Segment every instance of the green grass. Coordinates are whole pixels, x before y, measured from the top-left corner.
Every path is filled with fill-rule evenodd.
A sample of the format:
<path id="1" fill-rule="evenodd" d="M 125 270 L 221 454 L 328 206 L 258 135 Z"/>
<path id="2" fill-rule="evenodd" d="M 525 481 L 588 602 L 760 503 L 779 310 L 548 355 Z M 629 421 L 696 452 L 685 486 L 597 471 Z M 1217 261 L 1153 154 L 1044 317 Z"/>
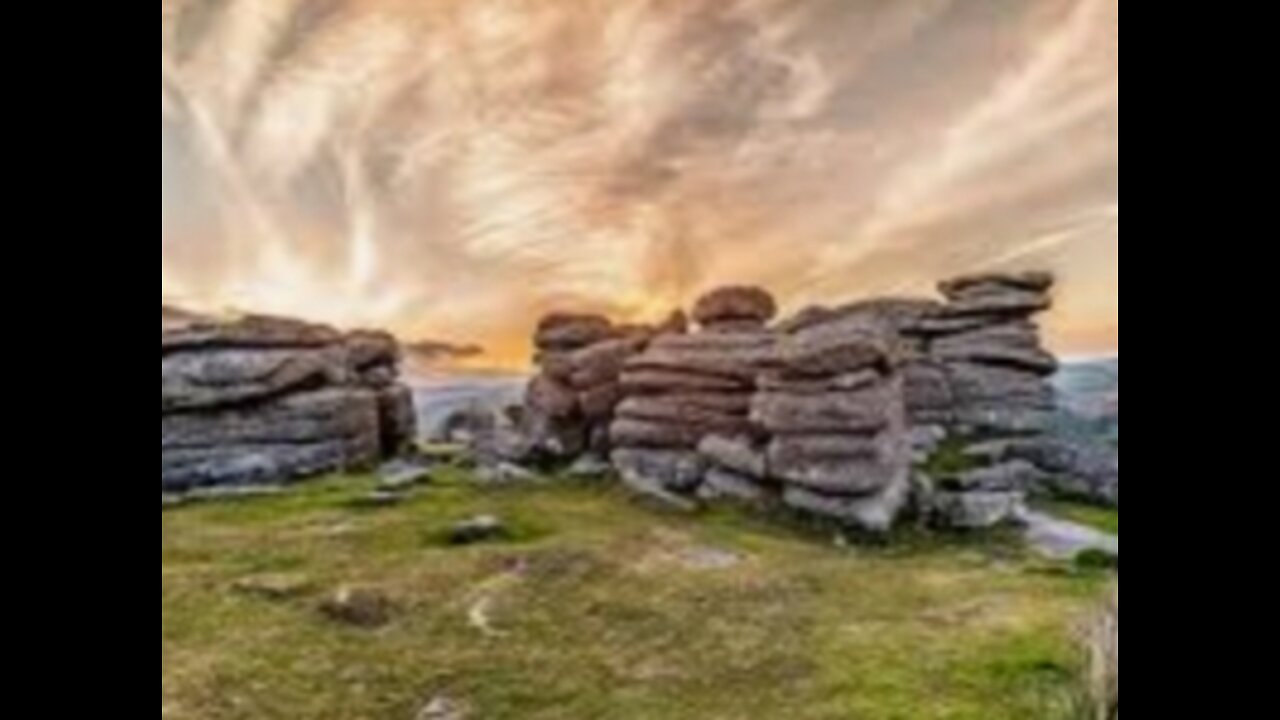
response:
<path id="1" fill-rule="evenodd" d="M 162 719 L 409 720 L 433 697 L 446 696 L 469 706 L 473 720 L 1050 720 L 1044 702 L 1070 689 L 1078 667 L 1070 629 L 1102 593 L 1107 575 L 1043 564 L 1004 542 L 951 544 L 910 535 L 884 548 L 839 548 L 829 537 L 725 510 L 699 518 L 667 514 L 632 503 L 616 489 L 596 484 L 484 491 L 468 485 L 457 471 L 403 506 L 354 512 L 348 502 L 371 485 L 368 479 L 333 480 L 310 485 L 286 496 L 189 507 L 162 513 Z M 373 587 L 391 599 L 396 609 L 391 625 L 373 632 L 335 625 L 316 606 L 341 586 Z M 449 549 L 440 539 L 453 522 L 483 513 L 498 514 L 512 526 L 510 542 Z M 300 594 L 274 600 L 235 589 L 246 578 L 282 575 L 305 579 Z M 488 632 L 474 626 L 477 611 L 489 620 Z M 703 561 L 737 555 L 736 566 Z"/>
<path id="2" fill-rule="evenodd" d="M 1118 509 L 1109 509 L 1085 504 L 1062 501 L 1045 502 L 1040 509 L 1050 514 L 1114 535 L 1118 536 Z"/>

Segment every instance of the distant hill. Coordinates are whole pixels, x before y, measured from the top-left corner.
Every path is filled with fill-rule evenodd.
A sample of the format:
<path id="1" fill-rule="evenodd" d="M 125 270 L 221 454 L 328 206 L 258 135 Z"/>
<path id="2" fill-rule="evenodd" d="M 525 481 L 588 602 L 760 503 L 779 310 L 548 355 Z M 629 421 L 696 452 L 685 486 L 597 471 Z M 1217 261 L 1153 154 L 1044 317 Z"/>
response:
<path id="1" fill-rule="evenodd" d="M 1058 394 L 1059 407 L 1058 430 L 1072 436 L 1118 441 L 1119 411 L 1119 362 L 1118 358 L 1077 362 L 1065 364 L 1053 381 Z"/>
<path id="2" fill-rule="evenodd" d="M 413 343 L 406 343 L 403 347 L 406 358 L 412 362 L 430 366 L 452 363 L 461 360 L 471 359 L 483 355 L 484 349 L 476 345 L 466 344 L 456 344 L 438 341 L 421 341 Z"/>

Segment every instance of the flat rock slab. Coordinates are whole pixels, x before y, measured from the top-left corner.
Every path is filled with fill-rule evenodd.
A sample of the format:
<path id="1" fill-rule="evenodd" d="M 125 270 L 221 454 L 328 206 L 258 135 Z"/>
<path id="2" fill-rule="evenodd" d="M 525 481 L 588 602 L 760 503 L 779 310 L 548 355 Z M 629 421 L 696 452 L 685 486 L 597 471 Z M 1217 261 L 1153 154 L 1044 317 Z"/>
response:
<path id="1" fill-rule="evenodd" d="M 433 470 L 431 466 L 403 460 L 395 460 L 384 464 L 378 470 L 378 489 L 386 491 L 402 491 L 422 485 L 429 484 L 433 478 Z"/>
<path id="2" fill-rule="evenodd" d="M 1070 560 L 1087 551 L 1099 551 L 1118 558 L 1118 537 L 1081 525 L 1037 512 L 1027 512 L 1023 518 L 1026 525 L 1025 536 L 1029 544 L 1038 552 L 1053 559 Z"/>

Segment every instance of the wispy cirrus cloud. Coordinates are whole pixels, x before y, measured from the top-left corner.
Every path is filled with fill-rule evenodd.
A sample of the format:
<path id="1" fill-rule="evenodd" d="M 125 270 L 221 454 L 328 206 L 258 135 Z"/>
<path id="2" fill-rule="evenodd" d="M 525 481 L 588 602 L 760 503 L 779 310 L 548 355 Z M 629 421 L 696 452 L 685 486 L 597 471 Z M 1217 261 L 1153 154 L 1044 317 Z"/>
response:
<path id="1" fill-rule="evenodd" d="M 162 5 L 162 287 L 196 305 L 230 305 L 313 316 L 341 323 L 390 325 L 404 334 L 480 341 L 508 361 L 519 357 L 535 314 L 560 304 L 598 309 L 638 318 L 654 317 L 716 282 L 758 282 L 774 288 L 788 304 L 841 300 L 871 292 L 924 290 L 938 275 L 990 267 L 1049 266 L 1065 275 L 1061 309 L 1051 325 L 1061 346 L 1097 343 L 1098 328 L 1117 324 L 1118 285 L 1118 0 L 1015 0 L 1008 3 L 737 0 L 467 0 L 167 0 Z"/>

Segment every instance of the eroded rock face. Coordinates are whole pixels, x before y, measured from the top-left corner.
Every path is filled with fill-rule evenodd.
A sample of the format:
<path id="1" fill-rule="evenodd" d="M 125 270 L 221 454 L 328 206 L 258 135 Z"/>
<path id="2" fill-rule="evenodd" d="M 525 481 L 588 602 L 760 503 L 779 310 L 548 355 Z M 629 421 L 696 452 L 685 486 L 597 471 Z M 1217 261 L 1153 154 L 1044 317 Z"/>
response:
<path id="1" fill-rule="evenodd" d="M 763 432 L 751 413 L 757 378 L 777 365 L 777 336 L 762 329 L 776 313 L 776 302 L 761 289 L 728 288 L 712 292 L 698 301 L 694 316 L 702 330 L 695 334 L 657 337 L 645 350 L 627 361 L 619 383 L 625 397 L 619 406 L 610 433 L 614 449 L 612 460 L 624 481 L 638 491 L 668 499 L 670 492 L 692 497 L 698 495 L 710 471 L 718 471 L 721 491 L 740 498 L 759 495 L 750 487 L 767 481 L 763 460 Z"/>
<path id="2" fill-rule="evenodd" d="M 284 319 L 253 317 L 224 321 L 200 319 L 162 327 L 162 493 L 221 486 L 280 483 L 322 473 L 367 467 L 406 448 L 415 438 L 416 419 L 411 392 L 396 382 L 399 352 L 393 337 L 380 333 L 358 333 L 345 336 L 329 328 Z"/>
<path id="3" fill-rule="evenodd" d="M 610 430 L 618 406 L 626 396 L 623 380 L 628 362 L 646 349 L 654 338 L 682 332 L 687 324 L 682 314 L 676 313 L 659 327 L 614 325 L 608 319 L 597 316 L 555 313 L 540 321 L 535 337 L 538 373 L 529 384 L 524 405 L 524 416 L 514 432 L 524 439 L 522 444 L 508 443 L 510 448 L 519 448 L 519 453 L 501 458 L 510 462 L 544 464 L 569 464 L 585 452 L 603 458 L 612 446 Z"/>
<path id="4" fill-rule="evenodd" d="M 765 290 L 735 286 L 710 292 L 695 305 L 696 332 L 654 336 L 630 346 L 595 322 L 574 321 L 592 328 L 599 341 L 569 352 L 540 347 L 543 378 L 531 389 L 529 406 L 561 418 L 613 417 L 607 431 L 613 466 L 629 486 L 660 497 L 779 504 L 868 532 L 884 532 L 913 507 L 946 528 L 981 529 L 1019 518 L 1027 491 L 1052 485 L 1053 469 L 1089 463 L 1063 449 L 1034 444 L 1054 410 L 1055 398 L 1046 378 L 1057 369 L 1057 360 L 1043 348 L 1033 315 L 1051 306 L 1052 275 L 1030 274 L 962 277 L 939 285 L 946 302 L 895 298 L 871 300 L 833 308 L 809 308 L 769 329 L 778 307 Z M 936 455 L 959 447 L 972 454 L 964 470 L 929 476 Z M 554 329 L 573 325 L 563 319 L 543 324 Z M 1095 466 L 1093 476 L 1105 477 L 1106 469 Z M 992 442 L 1002 443 L 998 453 L 989 452 Z"/>

